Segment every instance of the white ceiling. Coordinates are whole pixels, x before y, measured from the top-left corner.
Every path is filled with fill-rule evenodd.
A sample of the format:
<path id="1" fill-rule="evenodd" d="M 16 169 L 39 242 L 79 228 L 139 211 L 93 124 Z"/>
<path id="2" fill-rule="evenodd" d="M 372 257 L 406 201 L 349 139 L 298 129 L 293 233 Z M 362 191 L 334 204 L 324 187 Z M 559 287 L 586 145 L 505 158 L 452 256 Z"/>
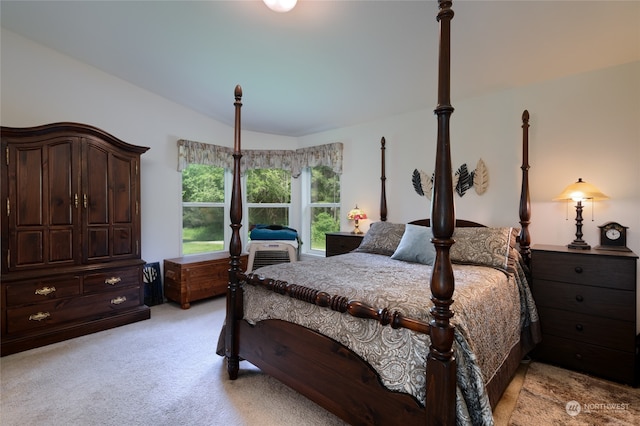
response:
<path id="1" fill-rule="evenodd" d="M 243 129 L 294 137 L 361 123 L 397 114 L 436 106 L 438 25 L 436 1 L 321 1 L 299 0 L 295 10 L 285 14 L 269 11 L 261 0 L 206 1 L 0 1 L 1 26 L 5 28 L 229 125 L 233 124 L 233 94 L 236 83 L 244 87 Z M 452 104 L 457 100 L 582 72 L 640 60 L 640 1 L 458 1 L 454 0 L 452 28 Z"/>

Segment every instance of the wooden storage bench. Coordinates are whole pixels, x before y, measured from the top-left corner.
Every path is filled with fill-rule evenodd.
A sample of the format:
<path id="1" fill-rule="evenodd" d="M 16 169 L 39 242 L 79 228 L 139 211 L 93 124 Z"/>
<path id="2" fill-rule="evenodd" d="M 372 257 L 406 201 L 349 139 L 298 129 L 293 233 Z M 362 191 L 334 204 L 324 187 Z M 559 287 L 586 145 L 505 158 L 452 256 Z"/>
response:
<path id="1" fill-rule="evenodd" d="M 191 302 L 202 299 L 225 294 L 228 282 L 229 256 L 228 252 L 219 252 L 164 260 L 164 294 L 167 299 L 179 303 L 182 309 L 188 309 Z M 241 256 L 241 270 L 246 270 L 247 254 Z"/>

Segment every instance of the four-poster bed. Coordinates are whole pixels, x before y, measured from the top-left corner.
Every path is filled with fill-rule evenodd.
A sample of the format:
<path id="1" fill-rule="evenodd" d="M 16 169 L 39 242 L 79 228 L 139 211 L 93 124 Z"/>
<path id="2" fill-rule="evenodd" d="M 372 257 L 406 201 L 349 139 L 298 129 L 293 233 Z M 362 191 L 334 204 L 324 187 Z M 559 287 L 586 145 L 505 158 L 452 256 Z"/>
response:
<path id="1" fill-rule="evenodd" d="M 527 148 L 528 113 L 523 113 L 523 184 L 519 207 L 521 228 L 519 237 L 515 228 L 482 228 L 475 223 L 455 220 L 453 205 L 453 187 L 449 140 L 449 119 L 453 110 L 449 98 L 449 59 L 451 2 L 440 0 L 438 18 L 441 30 L 437 116 L 438 132 L 431 220 L 416 221 L 406 225 L 387 223 L 384 137 L 382 141 L 381 222 L 374 223 L 356 252 L 328 258 L 261 268 L 257 274 L 245 274 L 240 268 L 242 211 L 240 181 L 240 131 L 241 87 L 235 87 L 236 108 L 233 186 L 230 214 L 232 231 L 226 320 L 219 349 L 224 351 L 231 380 L 238 377 L 240 359 L 247 360 L 351 424 L 446 424 L 491 422 L 491 408 L 504 390 L 523 356 L 532 348 L 537 320 L 525 273 L 529 252 L 529 211 Z M 417 238 L 421 244 L 428 240 L 421 234 L 427 230 L 432 236 L 432 258 L 427 261 L 405 262 L 399 254 Z M 456 314 L 450 309 L 456 287 Z"/>

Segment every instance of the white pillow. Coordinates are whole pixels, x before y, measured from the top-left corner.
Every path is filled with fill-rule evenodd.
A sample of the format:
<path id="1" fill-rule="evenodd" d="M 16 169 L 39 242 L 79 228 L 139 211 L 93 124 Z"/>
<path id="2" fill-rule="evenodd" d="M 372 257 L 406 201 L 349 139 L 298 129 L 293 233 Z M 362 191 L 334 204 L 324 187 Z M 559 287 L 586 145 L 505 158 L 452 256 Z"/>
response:
<path id="1" fill-rule="evenodd" d="M 429 265 L 433 265 L 436 253 L 435 248 L 431 240 L 433 236 L 431 228 L 412 224 L 406 224 L 405 231 L 397 248 L 391 257 L 393 259 Z"/>

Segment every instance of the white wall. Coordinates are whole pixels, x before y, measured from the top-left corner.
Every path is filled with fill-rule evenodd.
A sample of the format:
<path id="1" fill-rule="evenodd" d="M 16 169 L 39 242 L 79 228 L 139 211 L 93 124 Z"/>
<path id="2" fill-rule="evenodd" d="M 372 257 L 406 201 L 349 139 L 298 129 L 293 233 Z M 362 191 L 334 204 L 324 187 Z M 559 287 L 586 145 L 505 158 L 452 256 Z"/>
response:
<path id="1" fill-rule="evenodd" d="M 188 139 L 233 147 L 233 128 L 211 119 L 42 46 L 34 43 L 12 32 L 2 29 L 1 38 L 1 85 L 0 122 L 2 126 L 25 127 L 63 121 L 79 122 L 96 126 L 129 143 L 151 147 L 141 158 L 142 257 L 149 262 L 180 256 L 182 219 L 181 200 L 181 175 L 177 170 L 177 139 Z M 249 132 L 242 132 L 243 147 L 250 149 L 295 149 L 298 141 L 294 138 Z M 233 87 L 229 87 L 229 109 L 234 108 Z"/>
<path id="2" fill-rule="evenodd" d="M 628 246 L 640 254 L 640 62 L 624 65 L 465 100 L 455 99 L 455 81 L 452 90 L 454 112 L 451 121 L 453 167 L 466 163 L 471 171 L 480 157 L 489 168 L 490 182 L 488 192 L 479 197 L 473 190 L 461 198 L 456 196 L 457 216 L 493 225 L 518 225 L 518 199 L 521 171 L 521 113 L 526 108 L 530 113 L 530 172 L 533 244 L 566 244 L 573 240 L 575 232 L 575 209 L 570 206 L 566 221 L 566 204 L 550 200 L 567 185 L 580 177 L 600 188 L 611 200 L 596 202 L 593 223 L 590 204 L 585 210 L 584 239 L 593 246 L 598 244 L 598 225 L 615 220 L 629 227 Z M 0 123 L 4 126 L 23 127 L 59 121 L 74 121 L 94 125 L 130 143 L 152 147 L 142 158 L 142 257 L 149 262 L 177 256 L 180 250 L 181 207 L 180 202 L 181 180 L 177 170 L 177 140 L 183 138 L 232 146 L 234 129 L 34 43 L 3 29 L 2 39 Z M 357 204 L 370 215 L 363 228 L 378 217 L 380 178 L 380 138 L 385 135 L 387 142 L 387 189 L 390 221 L 402 222 L 428 216 L 430 202 L 414 193 L 410 175 L 416 167 L 429 173 L 433 170 L 437 121 L 431 109 L 386 118 L 369 123 L 306 136 L 298 139 L 243 131 L 243 148 L 286 149 L 340 141 L 344 143 L 344 164 L 342 206 L 344 212 Z M 229 88 L 229 107 L 233 109 L 233 88 Z M 341 229 L 351 229 L 352 225 L 344 217 Z"/>
<path id="3" fill-rule="evenodd" d="M 522 139 L 521 116 L 524 109 L 530 112 L 529 148 L 530 180 L 532 208 L 532 239 L 534 244 L 567 244 L 575 238 L 575 207 L 569 206 L 569 221 L 566 203 L 550 201 L 566 187 L 580 177 L 598 187 L 611 199 L 595 203 L 594 222 L 591 221 L 591 204 L 587 203 L 584 214 L 583 238 L 592 245 L 598 245 L 598 226 L 608 221 L 617 221 L 629 227 L 628 246 L 640 254 L 640 61 L 629 64 L 466 100 L 451 100 L 455 110 L 451 119 L 452 162 L 455 169 L 465 162 L 471 171 L 481 157 L 489 169 L 490 182 L 488 191 L 480 197 L 472 190 L 463 197 L 455 196 L 457 217 L 474 220 L 491 225 L 518 225 L 518 201 L 521 178 Z M 388 118 L 375 122 L 302 137 L 300 145 L 309 146 L 328 140 L 345 142 L 345 166 L 342 197 L 344 208 L 356 203 L 370 215 L 364 226 L 377 219 L 379 200 L 379 140 L 384 135 L 386 139 L 389 220 L 401 222 L 429 216 L 429 201 L 415 193 L 411 181 L 411 173 L 415 168 L 431 173 L 434 168 L 436 118 L 430 109 Z M 351 224 L 344 220 L 342 229 L 349 229 Z"/>

